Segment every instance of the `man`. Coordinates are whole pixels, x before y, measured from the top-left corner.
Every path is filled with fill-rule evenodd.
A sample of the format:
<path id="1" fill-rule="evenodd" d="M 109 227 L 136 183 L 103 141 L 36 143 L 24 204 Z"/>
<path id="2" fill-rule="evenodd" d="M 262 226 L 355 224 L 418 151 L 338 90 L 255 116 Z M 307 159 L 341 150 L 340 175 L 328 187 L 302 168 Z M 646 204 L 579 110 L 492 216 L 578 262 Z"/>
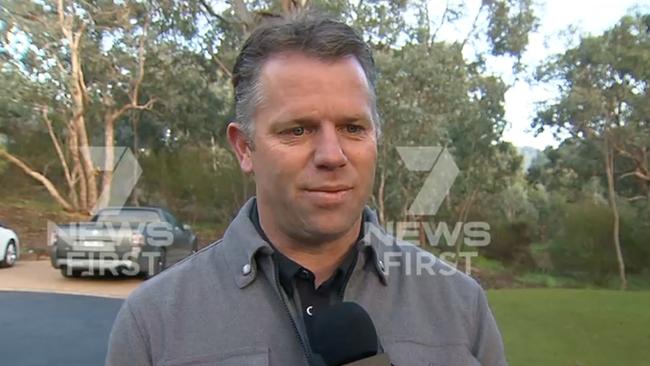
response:
<path id="1" fill-rule="evenodd" d="M 365 205 L 371 195 L 377 154 L 377 140 L 380 134 L 375 94 L 375 69 L 370 49 L 350 27 L 337 22 L 308 15 L 269 23 L 254 31 L 245 43 L 233 71 L 237 122 L 228 125 L 227 135 L 243 171 L 255 176 L 256 196 L 247 202 L 227 229 L 224 238 L 143 284 L 126 300 L 117 317 L 110 339 L 107 365 L 314 365 L 318 356 L 313 354 L 311 317 L 320 310 L 341 301 L 357 302 L 367 311 L 376 327 L 382 349 L 395 365 L 505 365 L 502 341 L 480 285 L 460 272 L 450 275 L 449 267 L 438 261 L 433 265 L 434 273 L 416 271 L 408 258 L 422 257 L 436 259 L 412 245 L 398 242 L 376 229 L 373 235 L 363 235 L 365 227 L 378 225 L 376 217 Z"/>

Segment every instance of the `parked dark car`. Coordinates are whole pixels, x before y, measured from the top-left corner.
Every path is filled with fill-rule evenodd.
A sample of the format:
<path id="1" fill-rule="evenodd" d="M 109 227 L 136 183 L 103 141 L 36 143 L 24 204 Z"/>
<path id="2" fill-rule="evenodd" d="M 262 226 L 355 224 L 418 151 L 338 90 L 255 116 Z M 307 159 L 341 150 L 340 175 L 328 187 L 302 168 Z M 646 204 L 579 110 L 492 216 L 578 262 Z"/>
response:
<path id="1" fill-rule="evenodd" d="M 64 277 L 80 277 L 84 271 L 96 274 L 117 274 L 154 276 L 170 265 L 186 257 L 197 249 L 197 237 L 188 225 L 181 224 L 172 213 L 165 209 L 152 207 L 121 207 L 101 209 L 89 222 L 81 222 L 59 225 L 49 229 L 50 258 L 53 266 L 61 271 Z"/>

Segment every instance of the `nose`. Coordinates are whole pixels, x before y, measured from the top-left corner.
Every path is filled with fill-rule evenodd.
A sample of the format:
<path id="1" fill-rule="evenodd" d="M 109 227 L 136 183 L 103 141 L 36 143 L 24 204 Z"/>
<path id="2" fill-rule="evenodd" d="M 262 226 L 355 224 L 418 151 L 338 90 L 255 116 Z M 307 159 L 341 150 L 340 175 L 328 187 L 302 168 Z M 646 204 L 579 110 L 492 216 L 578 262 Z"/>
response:
<path id="1" fill-rule="evenodd" d="M 348 160 L 342 148 L 338 134 L 334 126 L 327 125 L 321 128 L 315 141 L 314 164 L 321 169 L 333 170 L 345 166 Z"/>

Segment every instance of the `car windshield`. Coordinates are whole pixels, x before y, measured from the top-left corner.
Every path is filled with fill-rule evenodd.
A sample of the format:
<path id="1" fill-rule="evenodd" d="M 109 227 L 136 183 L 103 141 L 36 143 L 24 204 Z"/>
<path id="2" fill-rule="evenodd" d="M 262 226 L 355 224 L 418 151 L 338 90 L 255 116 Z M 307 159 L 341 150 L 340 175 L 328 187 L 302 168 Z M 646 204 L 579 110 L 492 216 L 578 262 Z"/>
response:
<path id="1" fill-rule="evenodd" d="M 153 211 L 141 210 L 103 210 L 98 213 L 94 221 L 101 222 L 161 222 L 160 218 L 157 212 Z"/>

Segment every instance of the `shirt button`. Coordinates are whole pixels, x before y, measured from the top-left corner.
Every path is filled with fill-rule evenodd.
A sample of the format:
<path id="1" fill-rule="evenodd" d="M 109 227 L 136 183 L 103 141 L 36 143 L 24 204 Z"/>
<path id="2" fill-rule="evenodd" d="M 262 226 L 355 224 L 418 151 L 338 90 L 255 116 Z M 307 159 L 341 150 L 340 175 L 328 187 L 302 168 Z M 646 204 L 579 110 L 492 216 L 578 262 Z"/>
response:
<path id="1" fill-rule="evenodd" d="M 242 268 L 242 274 L 246 276 L 250 274 L 252 269 L 251 265 L 249 264 L 245 264 Z"/>
<path id="2" fill-rule="evenodd" d="M 306 308 L 306 312 L 309 316 L 313 316 L 313 312 L 314 308 L 313 310 L 314 307 L 310 305 Z"/>
<path id="3" fill-rule="evenodd" d="M 384 264 L 382 260 L 379 260 L 378 265 L 379 263 L 379 267 L 382 272 L 385 272 L 385 268 Z"/>
<path id="4" fill-rule="evenodd" d="M 301 269 L 299 273 L 301 278 L 305 279 L 309 279 L 310 278 L 310 274 L 308 270 L 304 269 Z"/>

